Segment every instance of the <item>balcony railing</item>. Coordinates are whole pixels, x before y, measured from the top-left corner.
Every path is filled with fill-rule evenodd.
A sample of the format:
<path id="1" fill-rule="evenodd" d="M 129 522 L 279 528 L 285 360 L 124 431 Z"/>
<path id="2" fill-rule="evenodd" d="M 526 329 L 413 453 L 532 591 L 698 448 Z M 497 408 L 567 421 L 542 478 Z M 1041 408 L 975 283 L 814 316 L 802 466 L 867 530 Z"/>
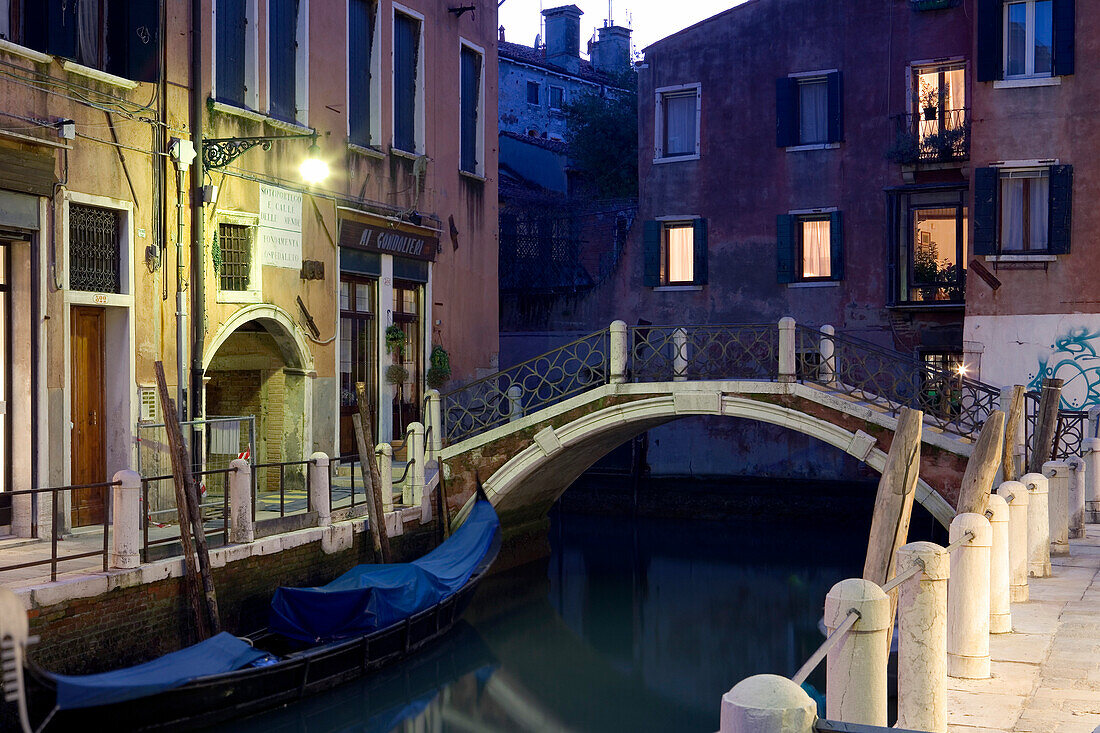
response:
<path id="1" fill-rule="evenodd" d="M 908 165 L 964 161 L 969 158 L 970 138 L 969 109 L 938 110 L 931 108 L 917 113 L 893 115 L 896 133 L 894 142 L 887 152 L 887 158 L 895 162 Z"/>

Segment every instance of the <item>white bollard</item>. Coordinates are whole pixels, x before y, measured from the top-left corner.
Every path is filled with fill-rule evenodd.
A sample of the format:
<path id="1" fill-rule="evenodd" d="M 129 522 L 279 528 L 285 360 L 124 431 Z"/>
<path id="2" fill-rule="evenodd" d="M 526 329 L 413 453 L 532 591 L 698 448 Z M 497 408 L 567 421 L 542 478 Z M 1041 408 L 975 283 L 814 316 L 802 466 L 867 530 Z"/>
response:
<path id="1" fill-rule="evenodd" d="M 687 331 L 682 327 L 676 329 L 672 335 L 672 343 L 674 351 L 672 362 L 673 370 L 673 381 L 683 381 L 687 380 L 688 363 L 688 344 Z"/>
<path id="2" fill-rule="evenodd" d="M 443 446 L 443 433 L 442 416 L 441 395 L 437 389 L 429 389 L 426 393 L 428 408 L 428 426 L 430 426 L 431 433 L 427 440 L 426 454 L 428 460 L 437 460 Z"/>
<path id="3" fill-rule="evenodd" d="M 819 352 L 820 358 L 818 378 L 821 383 L 832 386 L 836 379 L 835 340 L 831 337 L 835 336 L 835 328 L 827 324 L 819 328 L 822 335 L 819 341 Z"/>
<path id="4" fill-rule="evenodd" d="M 824 620 L 829 635 L 839 627 L 853 609 L 859 614 L 859 618 L 841 641 L 831 648 L 827 655 L 826 705 L 828 718 L 849 723 L 883 726 L 887 725 L 887 669 L 888 657 L 887 632 L 892 624 L 890 599 L 876 583 L 862 579 L 847 579 L 835 584 L 826 596 Z"/>
<path id="5" fill-rule="evenodd" d="M 947 588 L 950 566 L 949 556 L 942 547 L 929 542 L 913 542 L 898 548 L 896 566 L 899 574 L 918 562 L 923 564 L 923 571 L 899 586 L 898 610 L 898 712 L 897 727 L 940 733 L 947 733 L 946 706 Z"/>
<path id="6" fill-rule="evenodd" d="M 309 492 L 310 504 L 318 516 L 317 526 L 324 527 L 331 525 L 331 498 L 330 489 L 329 456 L 322 452 L 314 452 L 310 458 L 311 462 L 308 466 L 309 478 Z"/>
<path id="7" fill-rule="evenodd" d="M 989 631 L 990 621 L 990 549 L 992 541 L 992 530 L 989 522 L 982 514 L 962 513 L 955 516 L 950 526 L 950 539 L 952 543 L 965 537 L 967 532 L 974 533 L 971 538 L 951 552 L 948 595 L 947 636 L 947 659 L 948 675 L 957 678 L 986 679 L 990 677 Z"/>
<path id="8" fill-rule="evenodd" d="M 1069 503 L 1068 499 L 1069 483 L 1069 465 L 1064 461 L 1049 461 L 1043 464 L 1043 475 L 1048 478 L 1048 516 L 1050 539 L 1050 552 L 1052 556 L 1068 555 L 1069 551 Z"/>
<path id="9" fill-rule="evenodd" d="M 1069 470 L 1069 481 L 1068 500 L 1069 512 L 1068 535 L 1069 539 L 1085 537 L 1085 498 L 1087 478 L 1087 470 L 1085 460 L 1079 455 L 1068 460 Z"/>
<path id="10" fill-rule="evenodd" d="M 110 568 L 129 569 L 138 567 L 140 563 L 141 529 L 141 477 L 136 471 L 123 470 L 114 473 L 113 482 L 121 482 L 112 488 L 112 520 Z"/>
<path id="11" fill-rule="evenodd" d="M 392 456 L 392 446 L 388 443 L 383 443 L 376 446 L 376 459 L 380 476 L 382 503 L 384 513 L 393 511 Z M 404 495 L 402 502 L 405 503 Z"/>
<path id="12" fill-rule="evenodd" d="M 410 444 L 407 448 L 406 453 L 407 459 L 410 463 L 409 472 L 409 478 L 411 482 L 413 506 L 421 506 L 426 482 L 424 426 L 418 422 L 414 422 L 409 425 Z"/>
<path id="13" fill-rule="evenodd" d="M 517 385 L 510 386 L 506 392 L 508 403 L 508 418 L 510 422 L 523 418 L 522 389 Z"/>
<path id="14" fill-rule="evenodd" d="M 245 459 L 234 459 L 230 464 L 230 469 L 235 469 L 229 475 L 229 510 L 230 514 L 229 523 L 229 542 L 239 544 L 250 543 L 254 541 L 254 527 L 252 519 L 252 499 L 251 465 Z"/>
<path id="15" fill-rule="evenodd" d="M 1100 523 L 1100 439 L 1094 438 L 1086 438 L 1082 444 L 1082 451 L 1086 464 L 1085 473 L 1086 491 L 1085 489 L 1086 517 L 1086 523 Z"/>
<path id="16" fill-rule="evenodd" d="M 614 384 L 624 383 L 626 379 L 627 361 L 629 350 L 629 332 L 627 324 L 621 320 L 615 320 L 610 325 L 609 362 L 610 366 L 609 383 Z"/>
<path id="17" fill-rule="evenodd" d="M 794 318 L 788 316 L 780 319 L 778 323 L 779 333 L 778 343 L 779 347 L 778 360 L 778 382 L 794 382 L 796 378 L 796 341 L 795 337 L 796 323 Z"/>
<path id="18" fill-rule="evenodd" d="M 770 674 L 759 674 L 743 680 L 722 696 L 720 718 L 720 733 L 813 733 L 817 709 L 815 703 L 801 687 L 787 678 Z"/>
<path id="19" fill-rule="evenodd" d="M 1025 486 L 1019 481 L 1002 482 L 996 493 L 1007 501 L 1009 509 L 1009 586 L 1010 602 L 1025 602 L 1029 599 L 1027 539 L 1029 495 Z"/>
<path id="20" fill-rule="evenodd" d="M 990 552 L 990 634 L 1010 633 L 1012 629 L 1010 606 L 1010 511 L 1005 499 L 996 493 L 989 496 L 987 513 L 992 531 L 992 542 Z"/>
<path id="21" fill-rule="evenodd" d="M 1027 489 L 1029 496 L 1027 549 L 1028 547 L 1028 577 L 1050 577 L 1052 573 L 1050 558 L 1050 531 L 1048 517 L 1048 481 L 1044 475 L 1036 473 L 1029 473 L 1021 476 L 1021 481 Z"/>

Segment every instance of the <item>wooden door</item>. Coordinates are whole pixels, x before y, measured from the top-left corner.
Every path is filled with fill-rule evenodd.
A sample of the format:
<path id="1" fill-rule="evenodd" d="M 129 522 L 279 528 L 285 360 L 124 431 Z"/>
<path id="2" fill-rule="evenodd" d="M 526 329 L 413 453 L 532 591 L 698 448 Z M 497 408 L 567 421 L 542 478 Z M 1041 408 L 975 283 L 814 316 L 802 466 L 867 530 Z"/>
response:
<path id="1" fill-rule="evenodd" d="M 71 381 L 72 407 L 72 437 L 71 482 L 73 486 L 105 482 L 104 389 L 104 309 L 91 307 L 73 307 L 71 317 L 71 344 L 72 364 Z M 104 522 L 106 488 L 78 489 L 72 492 L 72 523 L 74 527 Z"/>

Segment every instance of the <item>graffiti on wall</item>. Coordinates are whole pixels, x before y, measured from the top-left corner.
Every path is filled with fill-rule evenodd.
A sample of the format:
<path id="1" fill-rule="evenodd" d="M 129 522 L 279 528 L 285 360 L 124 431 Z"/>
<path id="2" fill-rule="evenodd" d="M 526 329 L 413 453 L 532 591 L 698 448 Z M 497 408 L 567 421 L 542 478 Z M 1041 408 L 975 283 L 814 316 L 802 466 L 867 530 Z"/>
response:
<path id="1" fill-rule="evenodd" d="M 1044 378 L 1058 378 L 1063 380 L 1061 406 L 1065 409 L 1083 409 L 1100 404 L 1100 332 L 1083 326 L 1071 327 L 1055 338 L 1048 354 L 1039 354 L 1037 374 L 1032 375 L 1028 386 L 1028 390 L 1039 391 Z"/>

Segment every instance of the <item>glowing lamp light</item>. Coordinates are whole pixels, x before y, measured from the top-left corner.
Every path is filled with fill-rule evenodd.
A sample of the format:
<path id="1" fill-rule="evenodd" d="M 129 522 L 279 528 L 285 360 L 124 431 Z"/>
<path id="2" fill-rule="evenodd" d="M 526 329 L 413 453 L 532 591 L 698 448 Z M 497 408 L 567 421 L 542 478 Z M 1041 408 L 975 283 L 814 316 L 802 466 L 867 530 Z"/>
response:
<path id="1" fill-rule="evenodd" d="M 315 142 L 309 148 L 306 159 L 300 164 L 300 173 L 303 179 L 306 183 L 311 185 L 321 183 L 329 174 L 329 169 L 327 164 L 321 157 L 321 151 Z"/>
<path id="2" fill-rule="evenodd" d="M 961 364 L 957 367 L 957 372 L 960 377 L 965 377 L 967 369 L 965 365 Z"/>

